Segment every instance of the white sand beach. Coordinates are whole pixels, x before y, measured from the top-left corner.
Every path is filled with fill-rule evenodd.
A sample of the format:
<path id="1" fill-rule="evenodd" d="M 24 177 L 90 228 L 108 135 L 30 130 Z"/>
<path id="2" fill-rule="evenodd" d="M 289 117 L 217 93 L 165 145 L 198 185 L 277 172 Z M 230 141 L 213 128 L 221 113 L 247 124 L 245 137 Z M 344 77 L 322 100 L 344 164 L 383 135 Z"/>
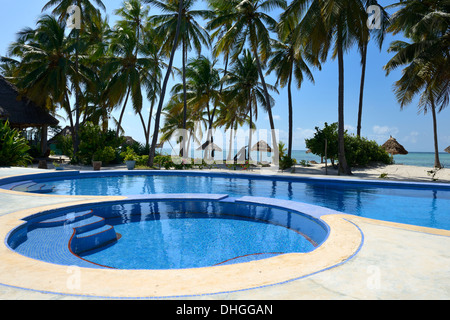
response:
<path id="1" fill-rule="evenodd" d="M 271 170 L 268 174 L 290 175 L 301 176 L 316 176 L 337 178 L 335 177 L 343 178 L 379 180 L 408 181 L 446 183 L 450 183 L 450 168 L 443 168 L 437 171 L 431 167 L 416 166 L 397 164 L 387 165 L 381 164 L 358 168 L 359 167 L 352 168 L 352 176 L 339 175 L 337 170 L 328 164 L 326 169 L 324 163 L 320 164 L 311 164 L 308 166 L 304 166 L 297 164 L 294 168 L 283 171 L 279 170 Z M 201 169 L 206 171 L 208 170 L 221 172 L 228 171 L 238 173 L 264 173 L 261 166 L 253 167 L 248 170 L 243 170 L 238 167 L 236 170 L 229 169 L 224 163 L 220 165 L 216 165 L 209 169 Z M 92 166 L 74 165 L 64 165 L 65 170 L 89 171 L 92 170 Z M 123 164 L 111 166 L 103 167 L 100 170 L 127 170 L 126 166 Z M 53 164 L 48 163 L 48 170 L 54 170 Z M 38 165 L 34 164 L 28 168 L 36 169 Z M 7 168 L 0 168 L 3 170 L 7 170 Z M 194 168 L 193 170 L 199 170 Z"/>

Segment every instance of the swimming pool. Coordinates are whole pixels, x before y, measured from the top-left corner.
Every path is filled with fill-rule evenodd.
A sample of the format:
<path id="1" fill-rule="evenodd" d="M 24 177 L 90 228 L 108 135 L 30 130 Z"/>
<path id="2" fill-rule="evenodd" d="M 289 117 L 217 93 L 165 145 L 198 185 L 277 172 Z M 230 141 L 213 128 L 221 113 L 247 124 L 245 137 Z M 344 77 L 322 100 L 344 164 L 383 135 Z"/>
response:
<path id="1" fill-rule="evenodd" d="M 77 206 L 41 213 L 26 218 L 26 223 L 12 231 L 7 240 L 8 246 L 13 250 L 27 257 L 56 264 L 93 268 L 136 269 L 177 269 L 209 267 L 253 261 L 291 253 L 307 253 L 317 249 L 328 237 L 328 226 L 318 217 L 288 208 L 270 206 L 262 203 L 252 203 L 253 197 L 236 199 L 223 195 L 205 195 L 203 201 L 192 194 L 190 199 L 131 200 Z"/>
<path id="2" fill-rule="evenodd" d="M 231 197 L 250 196 L 264 197 L 297 201 L 320 206 L 341 212 L 374 219 L 434 228 L 450 230 L 450 186 L 445 184 L 380 181 L 345 180 L 278 176 L 265 176 L 254 174 L 237 174 L 184 171 L 129 171 L 105 172 L 98 173 L 86 172 L 77 172 L 40 175 L 40 178 L 34 177 L 30 179 L 26 177 L 16 178 L 11 180 L 5 179 L 0 187 L 19 191 L 38 192 L 47 192 L 57 195 L 137 195 L 183 193 L 203 193 L 226 194 Z"/>

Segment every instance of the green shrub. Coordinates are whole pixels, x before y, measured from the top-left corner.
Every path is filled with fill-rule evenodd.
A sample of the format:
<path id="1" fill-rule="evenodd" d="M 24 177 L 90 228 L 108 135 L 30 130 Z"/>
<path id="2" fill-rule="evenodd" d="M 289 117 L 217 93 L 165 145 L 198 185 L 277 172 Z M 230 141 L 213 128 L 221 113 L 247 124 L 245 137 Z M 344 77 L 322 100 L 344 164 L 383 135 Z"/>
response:
<path id="1" fill-rule="evenodd" d="M 94 158 L 99 159 L 106 164 L 114 161 L 115 162 L 120 163 L 120 148 L 125 139 L 122 137 L 116 137 L 115 131 L 111 130 L 104 132 L 101 127 L 90 122 L 86 122 L 80 127 L 79 134 L 80 143 L 79 148 L 79 152 L 77 153 L 77 157 L 83 164 L 90 164 Z"/>
<path id="2" fill-rule="evenodd" d="M 102 161 L 102 164 L 105 165 L 109 164 L 111 162 L 116 158 L 116 154 L 115 149 L 114 149 L 110 146 L 108 146 L 104 148 L 96 151 L 93 155 L 92 158 L 93 161 Z"/>
<path id="3" fill-rule="evenodd" d="M 17 130 L 11 128 L 8 121 L 4 122 L 0 120 L 0 166 L 26 166 L 32 161 L 32 157 L 29 154 L 30 147 L 27 140 L 23 137 L 20 134 Z"/>
<path id="4" fill-rule="evenodd" d="M 372 162 L 381 162 L 385 164 L 392 164 L 392 160 L 388 153 L 375 142 L 363 137 L 358 137 L 345 132 L 344 136 L 345 152 L 347 162 L 351 166 L 366 166 Z M 330 125 L 326 123 L 323 129 L 316 127 L 316 132 L 313 138 L 305 140 L 307 148 L 311 150 L 312 153 L 325 158 L 325 139 L 327 139 L 327 157 L 334 165 L 334 160 L 338 158 L 338 126 L 336 122 Z"/>
<path id="5" fill-rule="evenodd" d="M 164 167 L 166 169 L 170 169 L 174 165 L 172 161 L 172 159 L 170 155 L 156 155 L 154 159 L 154 163 L 158 166 L 160 167 Z"/>
<path id="6" fill-rule="evenodd" d="M 280 141 L 279 144 L 279 167 L 281 170 L 285 170 L 290 168 L 296 164 L 297 163 L 296 159 L 292 158 L 285 154 L 286 152 L 285 144 L 284 143 Z"/>
<path id="7" fill-rule="evenodd" d="M 124 159 L 124 161 L 137 161 L 139 157 L 137 153 L 136 153 L 132 147 L 128 146 L 125 151 L 120 154 Z"/>

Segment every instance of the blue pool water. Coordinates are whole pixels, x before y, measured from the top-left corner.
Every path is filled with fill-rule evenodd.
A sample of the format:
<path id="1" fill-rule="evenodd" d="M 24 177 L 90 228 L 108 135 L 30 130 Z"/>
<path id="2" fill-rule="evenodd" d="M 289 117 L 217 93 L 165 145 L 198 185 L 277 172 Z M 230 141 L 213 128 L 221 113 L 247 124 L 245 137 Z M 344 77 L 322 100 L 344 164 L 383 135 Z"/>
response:
<path id="1" fill-rule="evenodd" d="M 285 209 L 239 202 L 225 196 L 222 200 L 207 201 L 201 200 L 127 200 L 119 202 L 83 205 L 40 214 L 27 218 L 27 223 L 14 230 L 8 238 L 8 245 L 18 253 L 36 259 L 52 263 L 94 268 L 139 269 L 173 269 L 207 267 L 253 261 L 288 253 L 304 253 L 312 251 L 327 238 L 328 230 L 325 224 L 313 217 Z"/>
<path id="2" fill-rule="evenodd" d="M 290 252 L 308 252 L 314 249 L 313 245 L 298 233 L 284 227 L 249 219 L 239 219 L 223 217 L 210 217 L 206 218 L 200 215 L 178 215 L 176 219 L 171 218 L 167 215 L 162 214 L 149 220 L 115 225 L 115 231 L 121 235 L 120 240 L 113 246 L 95 253 L 81 256 L 89 261 L 115 268 L 126 269 L 163 269 L 204 267 L 252 260 Z"/>
<path id="3" fill-rule="evenodd" d="M 393 184 L 382 185 L 366 183 L 349 183 L 321 180 L 284 180 L 197 175 L 158 174 L 154 175 L 139 174 L 135 175 L 122 175 L 98 178 L 70 179 L 46 182 L 55 188 L 53 194 L 66 195 L 125 195 L 175 193 L 203 193 L 226 194 L 233 197 L 246 196 L 257 196 L 298 201 L 321 206 L 346 213 L 375 219 L 450 230 L 450 188 L 426 187 L 416 186 L 409 184 Z"/>

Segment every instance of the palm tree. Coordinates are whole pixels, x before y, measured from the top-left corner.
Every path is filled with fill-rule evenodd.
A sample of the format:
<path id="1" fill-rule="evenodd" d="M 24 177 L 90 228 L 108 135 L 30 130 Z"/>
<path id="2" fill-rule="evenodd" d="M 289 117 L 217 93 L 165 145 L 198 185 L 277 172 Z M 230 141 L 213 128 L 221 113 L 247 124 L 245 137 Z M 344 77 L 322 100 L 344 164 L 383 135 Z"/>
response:
<path id="1" fill-rule="evenodd" d="M 142 91 L 142 86 L 151 87 L 153 80 L 149 80 L 155 75 L 151 72 L 157 63 L 151 58 L 137 56 L 138 50 L 140 46 L 134 30 L 119 28 L 112 33 L 114 34 L 111 41 L 111 47 L 112 57 L 107 60 L 106 67 L 113 75 L 106 90 L 107 95 L 112 104 L 116 105 L 123 102 L 122 108 L 118 123 L 116 134 L 118 136 L 125 111 L 129 98 L 131 98 L 133 108 L 136 114 L 140 114 L 142 109 L 143 100 Z"/>
<path id="2" fill-rule="evenodd" d="M 82 46 L 83 57 L 81 59 L 81 65 L 88 67 L 87 78 L 84 91 L 85 101 L 83 123 L 87 121 L 101 125 L 104 132 L 108 131 L 109 125 L 109 119 L 114 107 L 110 102 L 106 94 L 106 89 L 110 80 L 112 75 L 106 71 L 105 67 L 111 52 L 108 51 L 112 31 L 109 25 L 107 17 L 102 17 L 101 13 L 98 9 L 97 12 L 90 15 L 90 19 L 86 23 L 84 32 L 80 38 L 80 46 Z"/>
<path id="3" fill-rule="evenodd" d="M 289 132 L 288 137 L 288 157 L 291 158 L 292 154 L 293 124 L 293 108 L 291 86 L 292 88 L 292 81 L 295 79 L 298 89 L 300 89 L 305 76 L 312 82 L 314 83 L 314 78 L 305 60 L 314 65 L 320 67 L 319 61 L 312 55 L 305 53 L 300 50 L 295 50 L 291 36 L 293 30 L 298 23 L 295 18 L 283 24 L 283 29 L 278 29 L 278 36 L 281 41 L 274 41 L 273 47 L 274 51 L 272 52 L 271 59 L 269 63 L 268 72 L 269 73 L 275 70 L 277 79 L 277 84 L 284 88 L 287 84 L 288 94 Z"/>
<path id="4" fill-rule="evenodd" d="M 232 68 L 222 80 L 226 86 L 224 91 L 228 106 L 232 105 L 234 109 L 242 113 L 248 114 L 249 134 L 248 147 L 251 151 L 252 139 L 252 132 L 255 128 L 254 119 L 256 120 L 258 115 L 258 102 L 262 105 L 266 111 L 274 104 L 274 99 L 270 96 L 270 105 L 267 105 L 263 86 L 259 80 L 258 67 L 255 58 L 247 48 L 243 53 L 241 57 L 236 60 L 232 63 Z M 277 89 L 273 86 L 266 84 L 268 88 L 277 92 Z M 249 152 L 249 161 L 250 160 L 250 150 Z"/>
<path id="5" fill-rule="evenodd" d="M 18 37 L 17 41 L 11 44 L 8 51 L 9 57 L 2 57 L 2 61 L 9 63 L 14 65 L 11 76 L 13 81 L 20 90 L 33 101 L 45 107 L 53 112 L 58 105 L 67 112 L 72 129 L 74 125 L 69 97 L 70 93 L 69 88 L 70 88 L 69 79 L 75 78 L 75 65 L 71 58 L 71 45 L 65 34 L 65 23 L 59 21 L 52 16 L 45 15 L 38 20 L 36 29 L 27 28 L 18 33 Z M 20 60 L 15 60 L 11 57 L 16 57 Z"/>
<path id="6" fill-rule="evenodd" d="M 163 104 L 168 81 L 172 70 L 173 61 L 178 43 L 181 25 L 182 19 L 182 13 L 184 5 L 183 0 L 179 0 L 179 7 L 178 12 L 176 29 L 171 52 L 167 69 L 166 73 L 161 89 L 160 99 L 155 117 L 155 121 L 154 132 L 151 146 L 149 152 L 148 166 L 152 167 L 154 163 L 155 150 L 158 139 L 158 134 L 162 109 Z"/>
<path id="7" fill-rule="evenodd" d="M 113 57 L 109 59 L 108 65 L 115 74 L 112 78 L 109 86 L 107 90 L 111 96 L 113 102 L 117 103 L 125 99 L 118 122 L 116 134 L 118 136 L 126 107 L 128 102 L 128 98 L 131 96 L 135 113 L 139 115 L 142 123 L 145 135 L 147 136 L 146 126 L 141 113 L 142 107 L 142 97 L 141 86 L 145 84 L 150 87 L 149 79 L 154 75 L 152 71 L 155 69 L 153 60 L 143 56 L 144 48 L 142 44 L 146 26 L 145 20 L 149 12 L 149 8 L 143 6 L 141 0 L 132 0 L 128 2 L 124 2 L 122 7 L 114 12 L 122 18 L 116 24 L 115 29 L 112 35 L 111 49 Z"/>
<path id="8" fill-rule="evenodd" d="M 406 37 L 411 39 L 412 43 L 401 41 L 394 41 L 388 50 L 397 53 L 384 67 L 388 74 L 400 66 L 405 65 L 401 79 L 395 82 L 395 92 L 401 108 L 410 103 L 420 93 L 420 98 L 418 102 L 419 111 L 427 112 L 431 110 L 433 121 L 435 159 L 434 168 L 441 168 L 439 157 L 437 130 L 437 118 L 436 111 L 439 112 L 447 106 L 449 101 L 450 66 L 448 60 L 449 33 L 448 28 L 448 4 L 444 1 L 405 1 L 394 5 L 402 7 L 392 17 L 392 25 L 387 29 L 395 34 L 403 30 Z"/>
<path id="9" fill-rule="evenodd" d="M 282 16 L 282 24 L 294 17 L 298 18 L 303 17 L 298 25 L 293 32 L 292 36 L 297 49 L 303 46 L 309 51 L 318 57 L 321 61 L 325 61 L 332 46 L 334 45 L 333 53 L 332 57 L 338 59 L 339 82 L 338 95 L 338 134 L 339 150 L 338 154 L 339 162 L 339 173 L 344 174 L 352 174 L 345 155 L 344 136 L 345 131 L 344 126 L 344 51 L 351 47 L 354 42 L 357 42 L 359 46 L 368 39 L 368 30 L 366 25 L 367 15 L 364 7 L 361 1 L 355 0 L 343 1 L 323 0 L 294 0 Z"/>
<path id="10" fill-rule="evenodd" d="M 362 118 L 363 102 L 366 71 L 367 59 L 367 54 L 368 46 L 370 39 L 370 35 L 367 39 L 363 39 L 362 45 L 359 49 L 361 54 L 361 73 L 360 90 L 358 111 L 357 130 L 357 136 L 361 138 Z M 365 0 L 365 8 L 375 5 L 379 7 L 381 16 L 380 17 L 380 28 L 370 30 L 371 35 L 373 35 L 375 39 L 380 50 L 381 50 L 385 36 L 386 30 L 389 24 L 389 14 L 379 5 L 377 0 Z"/>
<path id="11" fill-rule="evenodd" d="M 200 112 L 205 111 L 208 119 L 208 126 L 207 141 L 213 142 L 213 137 L 212 132 L 214 117 L 217 109 L 220 105 L 221 101 L 220 85 L 221 86 L 219 71 L 215 68 L 216 60 L 212 61 L 203 55 L 190 60 L 185 71 L 186 79 L 186 85 L 182 84 L 175 85 L 172 90 L 173 94 L 183 96 L 186 88 L 186 95 L 189 106 L 194 112 Z M 179 100 L 184 101 L 184 98 Z"/>
<path id="12" fill-rule="evenodd" d="M 211 16 L 210 10 L 193 10 L 192 8 L 197 0 L 185 0 L 183 3 L 183 8 L 181 12 L 181 27 L 180 25 L 181 39 L 180 44 L 182 48 L 182 62 L 184 94 L 183 123 L 183 128 L 186 129 L 187 111 L 185 73 L 187 58 L 187 53 L 194 47 L 199 55 L 203 46 L 210 46 L 209 34 L 195 19 L 205 19 Z M 177 22 L 179 11 L 179 0 L 168 0 L 164 1 L 152 0 L 147 0 L 147 2 L 162 10 L 163 14 L 150 17 L 151 23 L 156 26 L 156 32 L 159 38 L 161 47 L 164 53 L 169 54 L 172 48 L 174 41 L 174 37 L 176 33 Z"/>
<path id="13" fill-rule="evenodd" d="M 262 63 L 266 61 L 271 51 L 270 30 L 274 30 L 277 24 L 276 20 L 269 16 L 264 11 L 279 8 L 285 9 L 286 5 L 286 0 L 246 0 L 242 1 L 231 1 L 235 7 L 228 15 L 223 15 L 216 18 L 209 22 L 209 27 L 213 30 L 220 28 L 225 25 L 232 25 L 222 38 L 216 43 L 215 48 L 216 56 L 222 53 L 228 54 L 233 53 L 232 58 L 235 61 L 247 42 L 254 57 L 255 57 L 259 76 L 263 87 L 266 106 L 271 106 L 267 108 L 270 126 L 272 131 L 272 141 L 274 152 L 277 159 L 278 151 L 278 144 L 276 140 L 274 122 L 271 108 L 272 106 L 267 86 L 262 69 Z"/>
<path id="14" fill-rule="evenodd" d="M 218 109 L 218 115 L 214 123 L 214 127 L 223 127 L 229 131 L 229 145 L 227 151 L 227 162 L 230 162 L 232 160 L 233 140 L 233 133 L 235 134 L 238 128 L 246 123 L 250 124 L 247 110 L 245 108 L 241 108 L 239 104 L 233 104 L 229 103 L 234 99 L 229 96 L 227 100 L 225 97 L 225 103 L 228 107 Z"/>
<path id="15" fill-rule="evenodd" d="M 71 6 L 75 5 L 80 9 L 81 19 L 81 29 L 83 29 L 83 21 L 87 19 L 92 12 L 95 12 L 96 9 L 92 2 L 105 11 L 107 9 L 101 0 L 50 0 L 43 7 L 42 11 L 46 11 L 47 9 L 54 8 L 52 12 L 55 15 L 59 16 L 60 21 L 65 20 L 68 16 L 68 11 Z M 76 73 L 73 79 L 73 83 L 75 94 L 75 122 L 73 135 L 74 151 L 74 156 L 76 157 L 79 145 L 79 140 L 78 133 L 80 117 L 80 78 L 78 74 L 79 70 L 79 48 L 80 32 L 83 30 L 73 29 L 76 38 L 75 51 L 75 67 Z"/>

